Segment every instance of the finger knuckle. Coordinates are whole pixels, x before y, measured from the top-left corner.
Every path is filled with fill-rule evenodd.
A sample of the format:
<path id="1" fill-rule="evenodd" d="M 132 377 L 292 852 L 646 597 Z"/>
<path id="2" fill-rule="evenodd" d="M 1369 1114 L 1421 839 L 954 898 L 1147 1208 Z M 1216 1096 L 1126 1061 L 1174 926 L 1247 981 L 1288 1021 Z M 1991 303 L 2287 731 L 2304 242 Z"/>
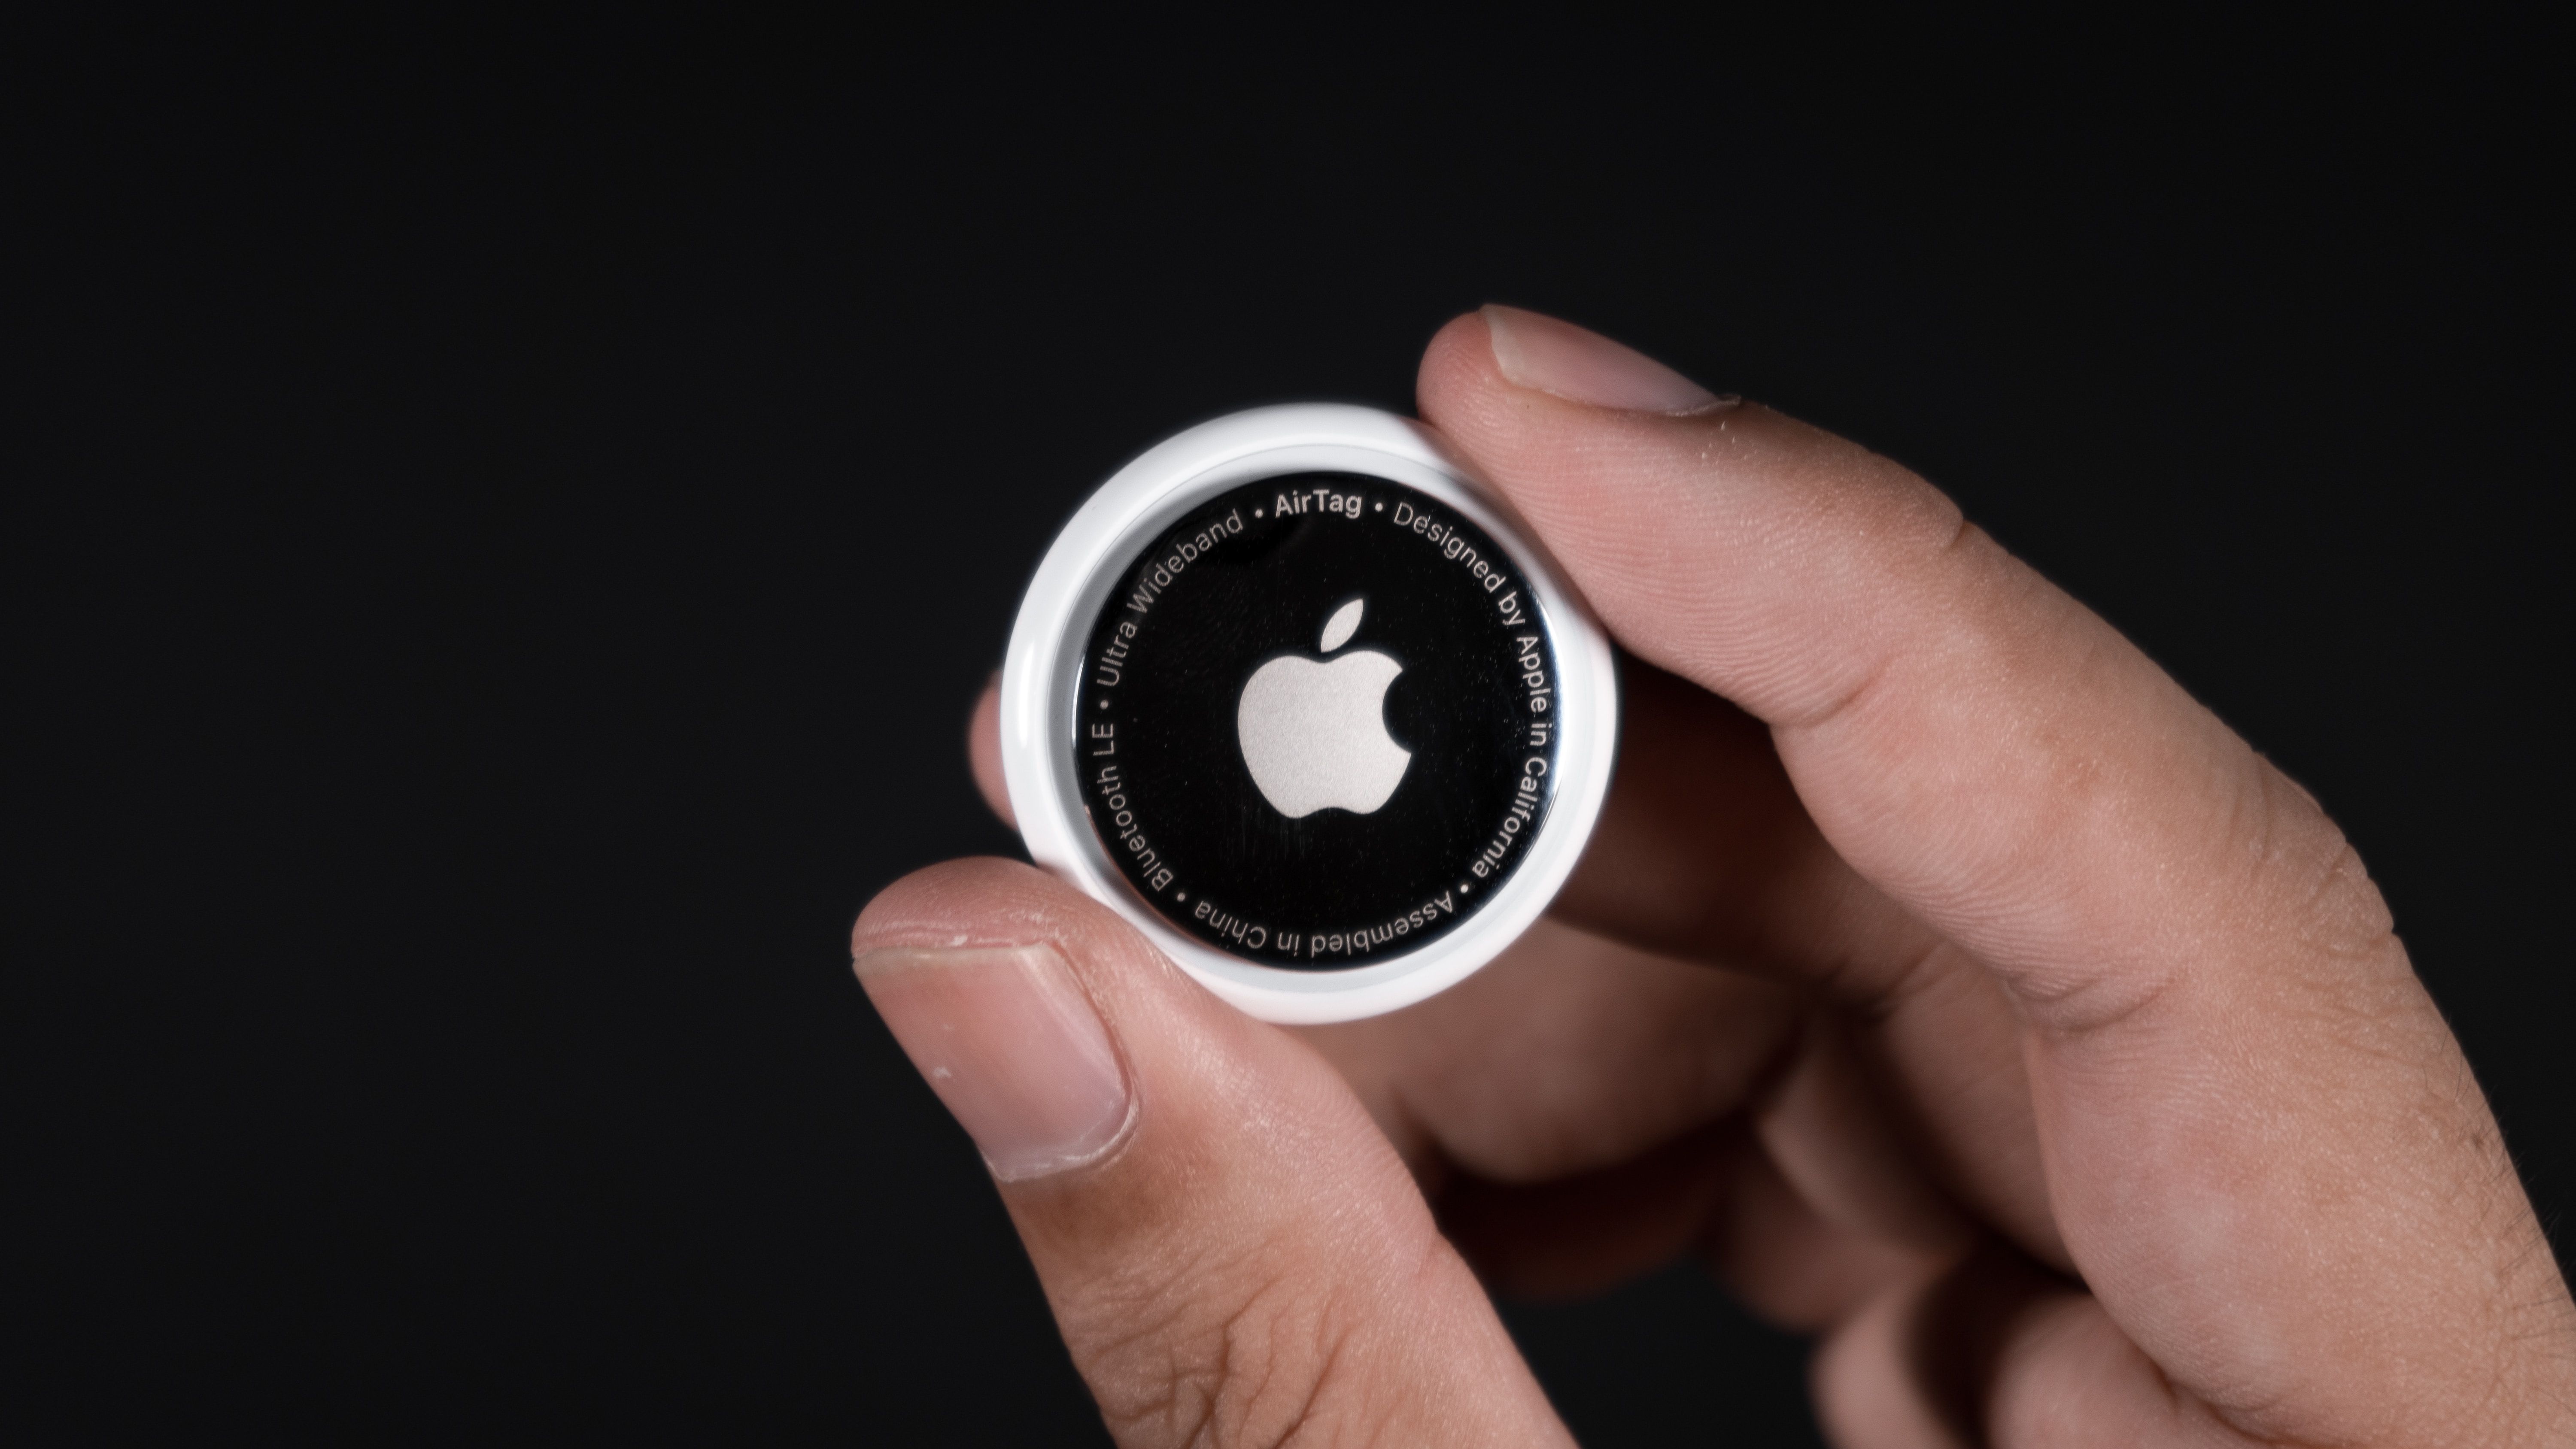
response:
<path id="1" fill-rule="evenodd" d="M 2393 918 L 2355 848 L 2309 794 L 2267 762 L 2258 762 L 2243 821 L 2243 851 L 2256 887 L 2248 900 L 2283 944 L 2328 958 L 2355 960 L 2381 955 L 2394 943 Z"/>
<path id="2" fill-rule="evenodd" d="M 1110 1431 L 1121 1445 L 1210 1448 L 1319 1442 L 1347 1375 L 1344 1351 L 1354 1321 L 1331 1277 L 1301 1270 L 1287 1256 L 1262 1248 L 1236 1253 L 1204 1254 L 1126 1275 L 1092 1295 L 1091 1321 L 1070 1336 Z"/>

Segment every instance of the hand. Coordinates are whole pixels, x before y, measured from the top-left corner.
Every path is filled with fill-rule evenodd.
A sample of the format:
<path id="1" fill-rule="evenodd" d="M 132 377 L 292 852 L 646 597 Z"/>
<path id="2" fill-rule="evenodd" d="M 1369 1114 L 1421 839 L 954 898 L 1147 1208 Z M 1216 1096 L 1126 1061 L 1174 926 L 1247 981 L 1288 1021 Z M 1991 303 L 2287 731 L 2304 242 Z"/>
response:
<path id="1" fill-rule="evenodd" d="M 2576 1311 L 2467 1064 L 2416 977 L 2361 863 L 2313 799 L 2250 750 L 2119 635 L 1974 529 L 1942 494 L 1888 461 L 1758 406 L 1721 400 L 1616 344 L 1533 314 L 1494 308 L 1449 324 L 1422 363 L 1420 407 L 1541 533 L 1634 659 L 1620 779 L 1555 920 L 1443 998 L 1379 1020 L 1294 1034 L 1244 1018 L 1210 998 L 1112 914 L 1036 870 L 988 859 L 937 866 L 890 887 L 857 922 L 857 972 L 890 1027 L 987 1156 L 1077 1363 L 1120 1443 L 1567 1443 L 1476 1276 L 1507 1288 L 1582 1292 L 1696 1249 L 1759 1313 L 1824 1335 L 1813 1379 L 1823 1422 L 1839 1444 L 2576 1443 Z M 977 709 L 971 752 L 987 795 L 1002 810 L 992 696 Z"/>

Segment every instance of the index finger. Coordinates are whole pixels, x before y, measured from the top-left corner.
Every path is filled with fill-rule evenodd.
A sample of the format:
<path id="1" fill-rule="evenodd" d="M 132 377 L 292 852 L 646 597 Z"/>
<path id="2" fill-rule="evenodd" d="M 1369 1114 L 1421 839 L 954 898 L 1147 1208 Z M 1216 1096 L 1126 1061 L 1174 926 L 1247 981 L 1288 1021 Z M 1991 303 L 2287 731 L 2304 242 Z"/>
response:
<path id="1" fill-rule="evenodd" d="M 2188 1388 L 2298 1433 L 2346 1428 L 2327 1407 L 2408 1394 L 2482 1345 L 2471 1366 L 2527 1359 L 2528 1315 L 2567 1301 L 2465 1062 L 2418 983 L 2357 858 L 2321 810 L 2110 627 L 1969 525 L 1948 498 L 1891 461 L 1758 406 L 1726 404 L 1607 340 L 1529 313 L 1494 309 L 1452 322 L 1432 343 L 1420 376 L 1422 410 L 1531 520 L 1627 648 L 1739 705 L 1765 723 L 1798 795 L 1832 847 L 1867 881 L 1991 969 L 2021 1014 L 2050 1192 L 2071 1254 L 2124 1328 Z"/>

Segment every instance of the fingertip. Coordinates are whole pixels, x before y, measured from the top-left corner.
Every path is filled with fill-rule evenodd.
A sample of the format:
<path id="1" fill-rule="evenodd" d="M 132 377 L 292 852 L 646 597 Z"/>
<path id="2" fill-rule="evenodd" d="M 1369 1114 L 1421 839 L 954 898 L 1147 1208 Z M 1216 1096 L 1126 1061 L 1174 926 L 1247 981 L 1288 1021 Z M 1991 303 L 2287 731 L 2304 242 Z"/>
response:
<path id="1" fill-rule="evenodd" d="M 1000 736 L 1000 677 L 998 671 L 991 676 L 971 711 L 968 734 L 968 751 L 970 767 L 977 786 L 987 804 L 1004 824 L 1017 827 L 1011 804 L 1002 760 Z"/>
<path id="2" fill-rule="evenodd" d="M 1032 866 L 999 857 L 973 857 L 942 862 L 913 872 L 885 887 L 861 911 L 851 931 L 853 957 L 887 947 L 1013 945 L 1048 939 L 1068 924 L 1086 924 L 1089 912 L 1106 912 L 1079 892 Z"/>
<path id="3" fill-rule="evenodd" d="M 1480 310 L 1452 318 L 1430 339 L 1417 372 L 1417 407 L 1422 417 L 1438 426 L 1440 414 L 1456 411 L 1465 400 L 1492 396 L 1501 379 L 1495 365 L 1490 326 Z"/>
<path id="4" fill-rule="evenodd" d="M 1462 371 L 1490 370 L 1493 357 L 1489 325 L 1481 309 L 1454 316 L 1438 330 L 1428 344 L 1418 374 L 1418 382 L 1425 387 L 1451 378 Z"/>

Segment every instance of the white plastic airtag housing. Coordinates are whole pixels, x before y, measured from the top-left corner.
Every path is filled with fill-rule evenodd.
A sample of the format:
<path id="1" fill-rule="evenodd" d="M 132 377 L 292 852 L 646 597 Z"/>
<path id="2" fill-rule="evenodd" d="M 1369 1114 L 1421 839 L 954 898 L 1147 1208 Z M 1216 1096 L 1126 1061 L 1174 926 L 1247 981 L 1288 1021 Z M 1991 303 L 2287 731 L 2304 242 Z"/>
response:
<path id="1" fill-rule="evenodd" d="M 1362 1018 L 1414 1004 L 1456 983 L 1495 957 L 1538 918 L 1571 873 L 1596 821 L 1610 782 L 1619 730 L 1614 651 L 1591 611 L 1506 507 L 1428 427 L 1388 413 L 1346 405 L 1289 405 L 1238 412 L 1183 431 L 1124 466 L 1087 500 L 1052 545 L 1026 593 L 1012 635 L 1001 681 L 1001 746 L 1010 800 L 1030 856 L 1124 916 L 1183 969 L 1229 1003 L 1263 1020 L 1304 1025 Z M 1519 649 L 1534 673 L 1508 687 L 1513 717 L 1477 729 L 1547 741 L 1547 752 L 1504 769 L 1521 777 L 1477 790 L 1541 786 L 1475 827 L 1489 867 L 1460 856 L 1419 910 L 1348 932 L 1298 931 L 1234 875 L 1224 908 L 1189 890 L 1216 862 L 1189 858 L 1164 867 L 1127 815 L 1120 764 L 1117 715 L 1100 684 L 1114 677 L 1098 638 L 1116 640 L 1117 614 L 1157 572 L 1150 557 L 1177 524 L 1237 497 L 1257 501 L 1217 519 L 1208 569 L 1226 547 L 1248 555 L 1259 543 L 1226 543 L 1225 524 L 1280 536 L 1288 508 L 1257 506 L 1272 479 L 1308 533 L 1367 539 L 1380 554 L 1425 560 L 1405 587 L 1466 593 L 1454 609 L 1499 608 L 1496 630 L 1454 640 L 1457 651 Z M 1312 821 L 1346 843 L 1372 828 L 1365 812 L 1321 811 L 1303 821 L 1244 789 L 1246 756 L 1235 752 L 1223 766 L 1140 785 L 1203 812 L 1211 795 L 1255 802 L 1224 807 L 1264 817 L 1227 833 L 1198 820 L 1202 841 L 1263 836 L 1276 850 Z M 1356 625 L 1365 646 L 1373 621 L 1346 603 L 1328 621 L 1305 614 L 1274 626 L 1299 631 L 1294 651 L 1331 653 Z M 1208 717 L 1232 719 L 1243 666 L 1206 687 Z M 1449 645 L 1426 650 L 1417 632 L 1412 655 L 1428 677 Z M 1438 761 L 1414 761 L 1417 793 L 1431 790 Z M 1468 540 L 1500 546 L 1489 571 Z M 1402 670 L 1381 653 L 1380 672 Z"/>

